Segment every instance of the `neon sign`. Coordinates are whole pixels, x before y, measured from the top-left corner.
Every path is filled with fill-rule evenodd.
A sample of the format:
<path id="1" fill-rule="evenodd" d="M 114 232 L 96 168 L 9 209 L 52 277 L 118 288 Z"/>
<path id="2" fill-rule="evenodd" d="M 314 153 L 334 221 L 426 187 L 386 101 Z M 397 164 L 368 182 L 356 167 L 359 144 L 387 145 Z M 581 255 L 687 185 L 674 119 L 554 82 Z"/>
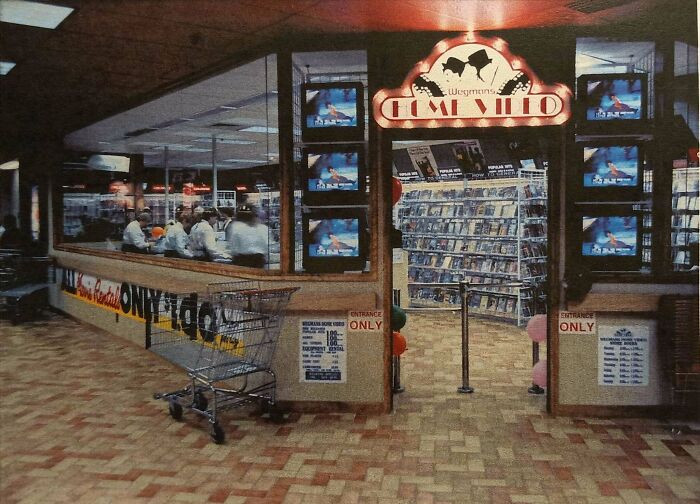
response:
<path id="1" fill-rule="evenodd" d="M 467 33 L 455 38 L 443 40 L 436 45 L 428 58 L 416 64 L 398 89 L 382 89 L 373 97 L 373 115 L 378 124 L 385 128 L 415 128 L 561 125 L 571 116 L 571 91 L 562 84 L 546 85 L 541 82 L 524 60 L 510 53 L 506 42 L 498 38 L 487 39 L 471 33 Z"/>

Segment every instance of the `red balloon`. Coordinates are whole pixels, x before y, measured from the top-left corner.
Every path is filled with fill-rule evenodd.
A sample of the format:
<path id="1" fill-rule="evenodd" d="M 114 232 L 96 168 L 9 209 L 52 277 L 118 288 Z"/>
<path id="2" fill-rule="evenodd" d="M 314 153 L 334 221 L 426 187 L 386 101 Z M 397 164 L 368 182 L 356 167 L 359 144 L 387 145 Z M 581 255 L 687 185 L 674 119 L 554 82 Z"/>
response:
<path id="1" fill-rule="evenodd" d="M 405 351 L 407 347 L 407 343 L 406 338 L 397 331 L 393 331 L 393 355 L 398 356 L 402 355 Z"/>
<path id="2" fill-rule="evenodd" d="M 402 192 L 402 186 L 401 182 L 398 178 L 394 177 L 392 179 L 392 206 L 396 204 L 399 200 L 401 196 Z"/>

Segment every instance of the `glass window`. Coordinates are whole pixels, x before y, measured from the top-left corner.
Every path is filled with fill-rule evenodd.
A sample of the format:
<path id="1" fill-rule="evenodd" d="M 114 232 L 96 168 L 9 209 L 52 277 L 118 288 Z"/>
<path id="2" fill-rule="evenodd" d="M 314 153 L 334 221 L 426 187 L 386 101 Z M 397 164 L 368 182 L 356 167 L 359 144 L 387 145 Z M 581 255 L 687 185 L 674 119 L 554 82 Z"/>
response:
<path id="1" fill-rule="evenodd" d="M 276 55 L 271 55 L 241 66 L 70 134 L 64 140 L 68 149 L 92 152 L 75 163 L 65 165 L 61 177 L 64 211 L 63 240 L 89 247 L 161 255 L 172 258 L 204 260 L 279 269 L 279 179 L 277 75 Z M 86 162 L 93 158 L 108 162 L 117 157 L 127 160 L 118 169 L 104 170 L 98 162 Z M 180 238 L 177 247 L 174 239 L 178 234 Z"/>

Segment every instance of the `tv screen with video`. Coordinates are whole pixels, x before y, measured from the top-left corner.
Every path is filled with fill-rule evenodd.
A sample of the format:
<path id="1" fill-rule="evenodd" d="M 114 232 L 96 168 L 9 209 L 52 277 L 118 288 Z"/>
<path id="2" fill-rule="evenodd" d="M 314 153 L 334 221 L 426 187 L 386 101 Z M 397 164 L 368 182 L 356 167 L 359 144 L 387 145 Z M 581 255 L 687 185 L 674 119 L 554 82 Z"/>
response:
<path id="1" fill-rule="evenodd" d="M 626 74 L 612 74 L 582 75 L 578 81 L 578 100 L 582 110 L 582 124 L 586 126 L 605 128 L 615 125 L 624 124 L 626 128 L 645 123 L 647 119 L 647 73 L 628 73 Z"/>
<path id="2" fill-rule="evenodd" d="M 366 249 L 366 209 L 329 208 L 321 210 L 313 210 L 303 214 L 303 263 L 305 271 L 314 272 L 339 272 L 363 270 L 365 265 Z"/>
<path id="3" fill-rule="evenodd" d="M 583 199 L 594 201 L 610 201 L 630 199 L 637 200 L 641 198 L 643 182 L 644 156 L 643 146 L 639 144 L 625 143 L 620 142 L 612 144 L 586 144 L 581 147 L 581 163 L 580 186 Z"/>
<path id="4" fill-rule="evenodd" d="M 640 249 L 641 231 L 641 215 L 627 206 L 615 207 L 592 208 L 580 213 L 581 238 L 580 247 L 580 254 L 582 259 L 592 271 L 625 271 L 638 270 L 641 265 L 641 253 Z"/>
<path id="5" fill-rule="evenodd" d="M 304 149 L 302 154 L 303 177 L 304 183 L 303 202 L 307 205 L 322 205 L 361 204 L 365 201 L 366 173 L 364 162 L 364 149 L 362 145 L 339 145 L 337 146 L 320 146 Z"/>
<path id="6" fill-rule="evenodd" d="M 302 115 L 301 113 L 302 138 L 303 142 L 319 142 L 352 140 L 359 141 L 364 140 L 364 88 L 362 82 L 338 82 L 336 83 L 309 83 L 303 84 L 301 89 L 302 99 Z"/>

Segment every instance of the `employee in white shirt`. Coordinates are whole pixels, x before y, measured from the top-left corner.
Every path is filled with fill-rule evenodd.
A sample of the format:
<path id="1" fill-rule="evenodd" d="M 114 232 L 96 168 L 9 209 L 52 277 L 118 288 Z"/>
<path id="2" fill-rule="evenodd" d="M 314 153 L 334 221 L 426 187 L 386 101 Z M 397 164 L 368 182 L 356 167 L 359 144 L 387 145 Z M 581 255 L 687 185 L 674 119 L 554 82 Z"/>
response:
<path id="1" fill-rule="evenodd" d="M 231 259 L 231 255 L 216 247 L 216 233 L 213 227 L 216 223 L 218 219 L 218 212 L 213 208 L 206 208 L 202 214 L 200 222 L 193 226 L 190 236 L 190 249 L 195 259 L 207 261 L 226 261 Z"/>
<path id="2" fill-rule="evenodd" d="M 146 212 L 142 212 L 137 215 L 136 219 L 130 222 L 126 227 L 123 233 L 122 251 L 126 252 L 139 253 L 145 254 L 150 252 L 150 245 L 146 240 L 143 229 L 151 223 L 151 215 Z"/>
<path id="3" fill-rule="evenodd" d="M 185 258 L 190 259 L 194 257 L 188 246 L 191 237 L 187 234 L 191 227 L 191 214 L 180 211 L 177 215 L 175 223 L 171 224 L 164 239 L 163 248 L 165 257 L 174 258 Z"/>
<path id="4" fill-rule="evenodd" d="M 236 214 L 236 220 L 229 226 L 231 233 L 230 249 L 233 256 L 233 263 L 237 265 L 259 268 L 263 268 L 268 260 L 268 243 L 269 231 L 268 227 L 260 222 L 255 208 L 247 205 L 243 205 L 238 208 Z"/>

